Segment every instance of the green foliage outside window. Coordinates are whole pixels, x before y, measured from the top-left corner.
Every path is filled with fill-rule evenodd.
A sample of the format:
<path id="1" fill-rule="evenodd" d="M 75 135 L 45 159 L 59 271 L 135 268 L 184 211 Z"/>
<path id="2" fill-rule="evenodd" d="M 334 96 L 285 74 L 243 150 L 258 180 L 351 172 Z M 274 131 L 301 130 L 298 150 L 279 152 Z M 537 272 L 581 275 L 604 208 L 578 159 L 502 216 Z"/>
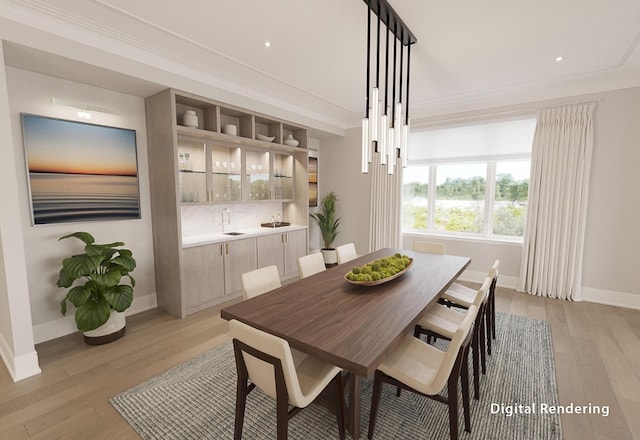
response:
<path id="1" fill-rule="evenodd" d="M 508 236 L 524 236 L 529 179 L 515 180 L 511 174 L 498 174 L 496 177 L 495 202 L 493 214 L 493 234 Z M 457 206 L 451 207 L 437 206 L 435 214 L 435 231 L 458 232 L 483 233 L 484 214 L 482 204 L 473 204 L 469 206 Z M 437 200 L 485 201 L 486 178 L 479 176 L 466 179 L 460 178 L 447 178 L 445 182 L 437 186 L 436 191 Z M 404 197 L 407 202 L 403 208 L 403 227 L 408 229 L 427 230 L 428 226 L 428 207 L 410 202 L 414 198 L 422 198 L 426 201 L 428 197 L 428 184 L 418 182 L 410 182 L 404 185 Z"/>

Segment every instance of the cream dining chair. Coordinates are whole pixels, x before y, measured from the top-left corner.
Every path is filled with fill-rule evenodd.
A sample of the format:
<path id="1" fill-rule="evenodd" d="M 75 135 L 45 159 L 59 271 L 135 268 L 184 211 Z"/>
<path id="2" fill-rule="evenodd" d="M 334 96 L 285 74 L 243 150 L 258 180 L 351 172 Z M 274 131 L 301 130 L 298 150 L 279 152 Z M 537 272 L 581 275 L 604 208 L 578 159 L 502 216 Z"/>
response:
<path id="1" fill-rule="evenodd" d="M 434 338 L 442 338 L 450 340 L 454 335 L 456 330 L 461 324 L 465 317 L 465 314 L 444 305 L 437 304 L 428 309 L 426 313 L 422 315 L 415 327 L 414 336 L 418 337 L 422 334 L 426 334 L 428 343 Z M 474 294 L 475 295 L 471 304 L 477 308 L 477 316 L 474 322 L 474 326 L 471 345 L 473 357 L 473 366 L 474 388 L 475 399 L 479 399 L 479 391 L 481 348 L 480 339 L 483 334 L 480 327 L 484 325 L 483 314 L 487 312 L 486 304 L 491 283 L 491 279 L 487 277 L 482 285 Z"/>
<path id="2" fill-rule="evenodd" d="M 344 389 L 342 379 L 342 369 L 290 348 L 286 340 L 262 331 L 236 320 L 230 320 L 229 325 L 233 342 L 237 371 L 237 383 L 234 440 L 241 440 L 247 396 L 256 386 L 276 401 L 277 425 L 277 440 L 283 440 L 288 438 L 288 421 L 303 408 L 312 403 L 329 384 L 334 384 L 334 401 L 340 439 L 345 439 L 344 416 Z M 273 437 L 264 433 L 263 438 Z"/>
<path id="3" fill-rule="evenodd" d="M 337 262 L 340 264 L 350 261 L 358 257 L 354 243 L 348 243 L 343 245 L 336 247 Z"/>
<path id="4" fill-rule="evenodd" d="M 442 351 L 411 335 L 405 335 L 398 345 L 382 362 L 375 373 L 369 424 L 368 438 L 372 439 L 374 431 L 382 388 L 382 384 L 386 382 L 398 387 L 432 399 L 447 404 L 449 409 L 449 418 L 450 436 L 452 440 L 458 440 L 458 379 L 462 380 L 462 391 L 465 431 L 470 432 L 468 376 L 468 350 L 472 324 L 477 315 L 477 307 L 471 306 L 453 335 L 446 352 Z M 439 395 L 447 386 L 447 398 Z"/>
<path id="5" fill-rule="evenodd" d="M 241 274 L 241 281 L 244 299 L 248 299 L 264 293 L 271 290 L 281 287 L 281 283 L 277 266 L 273 265 Z"/>
<path id="6" fill-rule="evenodd" d="M 418 252 L 424 253 L 445 254 L 446 252 L 446 245 L 444 244 L 431 242 L 419 241 L 414 241 L 412 248 L 413 251 Z"/>
<path id="7" fill-rule="evenodd" d="M 299 257 L 297 261 L 300 279 L 302 279 L 320 272 L 326 270 L 324 259 L 322 253 L 315 253 Z"/>

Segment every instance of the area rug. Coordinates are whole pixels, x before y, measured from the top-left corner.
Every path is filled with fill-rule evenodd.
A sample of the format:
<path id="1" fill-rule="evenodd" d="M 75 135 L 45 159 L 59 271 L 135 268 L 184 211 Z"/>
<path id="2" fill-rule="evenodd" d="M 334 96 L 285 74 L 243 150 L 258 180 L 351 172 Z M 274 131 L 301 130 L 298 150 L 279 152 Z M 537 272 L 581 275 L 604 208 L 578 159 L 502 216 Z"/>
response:
<path id="1" fill-rule="evenodd" d="M 471 401 L 471 433 L 464 432 L 462 422 L 462 409 L 460 405 L 460 439 L 562 439 L 561 424 L 559 415 L 549 413 L 548 409 L 558 406 L 556 379 L 550 328 L 547 322 L 509 314 L 498 314 L 496 321 L 497 338 L 494 342 L 492 356 L 487 356 L 487 374 L 481 377 L 480 400 Z M 228 342 L 159 375 L 111 399 L 111 403 L 143 439 L 233 439 L 236 375 L 232 344 Z M 397 398 L 394 387 L 384 385 L 374 439 L 449 439 L 448 412 L 446 405 L 405 391 Z M 320 405 L 311 405 L 293 418 L 289 424 L 289 439 L 320 440 L 339 438 L 334 415 Z M 242 439 L 262 440 L 276 437 L 275 402 L 256 388 L 248 398 Z M 372 380 L 364 380 L 362 386 L 362 437 L 366 439 L 372 384 Z"/>

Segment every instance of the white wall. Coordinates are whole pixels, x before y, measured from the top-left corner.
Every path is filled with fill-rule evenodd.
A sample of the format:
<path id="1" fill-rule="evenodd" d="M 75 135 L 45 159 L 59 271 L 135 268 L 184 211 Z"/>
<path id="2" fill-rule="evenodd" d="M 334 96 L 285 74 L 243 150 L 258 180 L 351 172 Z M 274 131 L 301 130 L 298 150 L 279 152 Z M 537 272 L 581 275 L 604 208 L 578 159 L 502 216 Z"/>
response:
<path id="1" fill-rule="evenodd" d="M 585 300 L 640 308 L 640 284 L 637 276 L 640 241 L 640 229 L 637 222 L 640 217 L 640 206 L 638 192 L 640 188 L 640 88 L 630 88 L 600 94 L 595 116 L 595 141 L 591 179 L 583 270 L 583 296 Z"/>
<path id="2" fill-rule="evenodd" d="M 87 231 L 94 235 L 97 242 L 123 241 L 136 258 L 137 266 L 132 274 L 137 282 L 134 292 L 134 305 L 126 312 L 130 314 L 156 306 L 155 287 L 146 134 L 144 101 L 140 98 L 21 70 L 7 67 L 11 129 L 13 136 L 13 145 L 3 144 L 3 149 L 12 148 L 13 167 L 16 171 L 19 205 L 15 213 L 19 213 L 22 227 L 28 277 L 30 303 L 36 343 L 77 331 L 73 319 L 73 307 L 64 319 L 60 313 L 60 302 L 67 291 L 55 286 L 62 259 L 82 250 L 82 243 L 74 238 L 58 242 L 59 237 L 77 231 Z M 22 140 L 22 130 L 20 116 L 21 112 L 72 120 L 78 120 L 77 109 L 51 103 L 52 97 L 62 100 L 85 103 L 112 109 L 116 115 L 94 112 L 90 123 L 127 128 L 136 130 L 141 219 L 133 220 L 85 222 L 32 226 L 25 158 Z M 3 157 L 10 157 L 9 152 L 2 151 Z"/>
<path id="3" fill-rule="evenodd" d="M 636 308 L 640 308 L 640 285 L 637 281 L 638 249 L 640 245 L 640 230 L 637 226 L 640 210 L 637 192 L 640 187 L 640 174 L 637 169 L 640 162 L 640 87 L 595 94 L 467 113 L 460 115 L 448 115 L 440 118 L 448 123 L 491 119 L 491 115 L 520 114 L 529 113 L 537 108 L 591 100 L 599 100 L 595 116 L 595 137 L 586 236 L 583 277 L 583 300 Z M 355 241 L 360 252 L 366 251 L 368 242 L 369 178 L 360 173 L 360 131 L 352 128 L 345 137 L 323 140 L 322 148 L 323 158 L 320 178 L 329 181 L 343 201 L 341 214 L 343 218 L 340 242 Z M 501 259 L 501 285 L 515 287 L 519 274 L 521 261 L 521 244 L 429 236 L 428 240 L 446 243 L 448 253 L 470 256 L 473 262 L 463 275 L 463 279 L 480 281 L 495 259 Z M 403 247 L 409 249 L 417 236 L 410 234 L 403 237 Z M 438 125 L 438 117 L 414 122 L 416 124 Z"/>
<path id="4" fill-rule="evenodd" d="M 10 374 L 14 380 L 19 380 L 40 372 L 37 356 L 34 349 L 34 340 L 29 305 L 25 251 L 22 239 L 22 231 L 20 218 L 18 189 L 14 153 L 11 147 L 13 138 L 10 125 L 7 85 L 3 63 L 0 67 L 0 137 L 3 141 L 0 148 L 0 201 L 1 205 L 0 214 L 0 354 L 5 363 Z M 0 46 L 0 59 L 3 59 L 3 50 Z"/>
<path id="5" fill-rule="evenodd" d="M 338 236 L 334 245 L 338 246 L 353 241 L 359 254 L 368 253 L 369 234 L 370 176 L 361 174 L 361 128 L 348 129 L 344 137 L 335 137 L 328 139 L 323 139 L 320 150 L 319 170 L 320 190 L 319 199 L 332 190 L 336 192 L 339 202 L 338 215 L 342 218 Z"/>

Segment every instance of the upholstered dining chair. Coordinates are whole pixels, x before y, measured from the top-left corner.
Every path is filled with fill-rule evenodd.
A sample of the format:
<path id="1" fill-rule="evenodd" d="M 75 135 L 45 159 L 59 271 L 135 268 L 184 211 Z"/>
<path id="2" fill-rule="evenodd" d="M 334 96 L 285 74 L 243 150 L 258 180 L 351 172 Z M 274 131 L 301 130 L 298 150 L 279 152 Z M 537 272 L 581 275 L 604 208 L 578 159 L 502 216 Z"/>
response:
<path id="1" fill-rule="evenodd" d="M 340 264 L 347 262 L 354 259 L 358 257 L 354 243 L 348 243 L 343 245 L 336 247 L 337 262 Z"/>
<path id="2" fill-rule="evenodd" d="M 289 419 L 313 402 L 328 385 L 334 384 L 335 407 L 340 439 L 345 440 L 344 414 L 344 391 L 341 368 L 330 364 L 292 349 L 286 340 L 262 331 L 236 320 L 230 320 L 229 325 L 233 342 L 237 371 L 237 386 L 234 439 L 241 440 L 247 396 L 256 386 L 276 401 L 277 423 L 277 440 L 287 439 Z M 264 438 L 271 437 L 265 433 Z"/>
<path id="3" fill-rule="evenodd" d="M 445 254 L 446 252 L 446 245 L 444 244 L 431 242 L 419 241 L 414 241 L 412 248 L 413 251 L 418 252 L 424 253 Z"/>
<path id="4" fill-rule="evenodd" d="M 486 357 L 485 353 L 491 354 L 491 339 L 487 338 L 486 335 L 492 334 L 495 326 L 495 285 L 497 279 L 500 260 L 496 260 L 489 271 L 487 276 L 494 280 L 493 287 L 489 289 L 488 295 L 485 301 L 485 308 L 482 312 L 483 324 L 481 331 L 480 339 L 482 360 L 482 371 L 484 375 L 486 371 Z M 475 298 L 475 290 L 458 283 L 453 283 L 441 297 L 440 302 L 448 306 L 452 306 L 462 308 L 468 308 Z"/>
<path id="5" fill-rule="evenodd" d="M 468 368 L 467 357 L 472 325 L 477 313 L 477 308 L 471 305 L 459 326 L 455 331 L 446 352 L 442 351 L 411 335 L 405 335 L 396 348 L 382 362 L 375 373 L 369 424 L 368 438 L 372 439 L 374 432 L 383 383 L 389 383 L 397 387 L 419 394 L 448 405 L 450 434 L 452 440 L 458 440 L 458 380 L 462 380 L 462 391 L 465 431 L 471 432 L 469 409 Z M 439 394 L 447 386 L 447 398 Z"/>
<path id="6" fill-rule="evenodd" d="M 427 310 L 416 325 L 414 331 L 414 336 L 419 338 L 421 334 L 427 334 L 427 343 L 431 343 L 431 338 L 441 338 L 450 340 L 454 335 L 456 330 L 460 326 L 466 315 L 457 310 L 444 306 L 446 305 L 437 304 Z M 482 348 L 480 341 L 482 333 L 481 328 L 484 324 L 483 313 L 486 313 L 486 301 L 490 287 L 491 282 L 491 278 L 487 277 L 481 287 L 476 291 L 473 300 L 469 306 L 474 305 L 477 309 L 478 313 L 474 323 L 471 343 L 473 359 L 474 398 L 479 400 L 480 361 Z"/>
<path id="7" fill-rule="evenodd" d="M 300 279 L 302 279 L 320 272 L 324 271 L 326 268 L 323 256 L 320 252 L 311 254 L 299 257 L 297 261 Z"/>
<path id="8" fill-rule="evenodd" d="M 251 298 L 277 288 L 281 287 L 281 283 L 277 266 L 273 265 L 241 274 L 241 281 L 244 299 Z"/>

